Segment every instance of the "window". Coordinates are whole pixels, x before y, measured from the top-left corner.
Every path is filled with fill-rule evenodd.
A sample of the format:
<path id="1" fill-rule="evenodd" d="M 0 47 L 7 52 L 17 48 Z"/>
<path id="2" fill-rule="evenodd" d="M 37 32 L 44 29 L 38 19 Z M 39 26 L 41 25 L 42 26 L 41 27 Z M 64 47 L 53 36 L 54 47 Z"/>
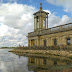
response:
<path id="1" fill-rule="evenodd" d="M 37 15 L 37 28 L 39 28 L 39 17 Z"/>
<path id="2" fill-rule="evenodd" d="M 55 65 L 57 65 L 57 61 L 55 59 L 54 64 Z"/>
<path id="3" fill-rule="evenodd" d="M 45 58 L 43 62 L 45 65 L 47 63 Z"/>
<path id="4" fill-rule="evenodd" d="M 33 56 L 31 59 L 31 63 L 34 63 L 35 62 L 35 58 Z"/>
<path id="5" fill-rule="evenodd" d="M 37 15 L 37 21 L 38 23 L 38 19 L 39 19 Z"/>
<path id="6" fill-rule="evenodd" d="M 57 45 L 57 41 L 58 40 L 54 39 L 54 45 Z"/>
<path id="7" fill-rule="evenodd" d="M 71 39 L 69 38 L 67 38 L 67 45 L 70 45 L 71 43 Z"/>
<path id="8" fill-rule="evenodd" d="M 44 45 L 46 48 L 46 40 L 44 40 Z"/>
<path id="9" fill-rule="evenodd" d="M 43 21 L 43 27 L 45 27 L 45 18 Z"/>

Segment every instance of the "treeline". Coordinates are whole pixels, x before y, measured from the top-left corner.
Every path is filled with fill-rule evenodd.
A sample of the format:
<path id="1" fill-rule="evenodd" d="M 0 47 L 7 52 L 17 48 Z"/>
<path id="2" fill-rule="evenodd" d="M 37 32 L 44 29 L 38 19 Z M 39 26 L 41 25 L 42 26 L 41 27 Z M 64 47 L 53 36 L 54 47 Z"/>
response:
<path id="1" fill-rule="evenodd" d="M 3 48 L 9 48 L 7 49 L 15 48 L 19 48 L 17 47 L 0 47 Z"/>

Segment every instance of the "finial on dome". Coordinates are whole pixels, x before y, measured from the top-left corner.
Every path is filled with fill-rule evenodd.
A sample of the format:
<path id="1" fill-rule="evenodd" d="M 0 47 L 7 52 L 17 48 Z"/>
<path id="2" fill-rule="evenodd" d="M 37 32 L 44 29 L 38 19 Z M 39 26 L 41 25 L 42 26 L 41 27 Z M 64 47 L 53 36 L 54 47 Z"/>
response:
<path id="1" fill-rule="evenodd" d="M 42 10 L 42 3 L 40 3 L 40 10 Z"/>

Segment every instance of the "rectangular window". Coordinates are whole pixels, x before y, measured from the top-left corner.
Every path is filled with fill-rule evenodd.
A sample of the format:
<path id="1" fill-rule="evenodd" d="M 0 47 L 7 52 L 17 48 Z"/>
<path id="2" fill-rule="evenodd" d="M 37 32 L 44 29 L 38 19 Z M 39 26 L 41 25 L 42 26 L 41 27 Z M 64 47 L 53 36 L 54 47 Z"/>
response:
<path id="1" fill-rule="evenodd" d="M 46 48 L 46 40 L 44 40 L 44 45 Z"/>
<path id="2" fill-rule="evenodd" d="M 67 38 L 67 45 L 70 45 L 71 43 L 71 39 L 69 38 Z"/>
<path id="3" fill-rule="evenodd" d="M 57 45 L 57 41 L 58 40 L 54 39 L 54 45 Z"/>

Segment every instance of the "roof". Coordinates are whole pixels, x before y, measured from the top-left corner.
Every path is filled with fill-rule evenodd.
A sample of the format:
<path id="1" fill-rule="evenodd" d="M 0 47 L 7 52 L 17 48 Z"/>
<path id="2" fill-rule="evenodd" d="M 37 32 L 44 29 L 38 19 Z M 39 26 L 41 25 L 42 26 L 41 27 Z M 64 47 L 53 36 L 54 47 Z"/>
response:
<path id="1" fill-rule="evenodd" d="M 40 10 L 36 12 L 32 15 L 36 15 L 38 13 L 42 13 L 49 14 L 49 13 L 42 10 Z"/>

